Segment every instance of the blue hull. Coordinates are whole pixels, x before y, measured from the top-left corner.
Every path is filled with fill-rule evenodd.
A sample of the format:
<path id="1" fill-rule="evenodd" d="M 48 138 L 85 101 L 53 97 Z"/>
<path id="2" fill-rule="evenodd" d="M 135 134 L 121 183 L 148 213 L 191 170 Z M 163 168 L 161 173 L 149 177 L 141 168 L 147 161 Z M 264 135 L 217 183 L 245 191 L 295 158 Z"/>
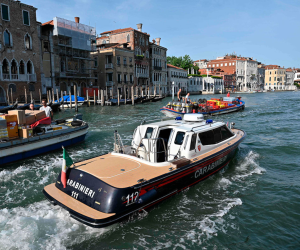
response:
<path id="1" fill-rule="evenodd" d="M 22 160 L 28 158 L 38 155 L 46 153 L 55 150 L 60 149 L 63 147 L 61 146 L 67 147 L 83 141 L 85 138 L 86 134 L 83 135 L 66 141 L 65 141 L 54 144 L 37 149 L 12 155 L 0 158 L 0 165 L 10 163 L 16 161 Z"/>

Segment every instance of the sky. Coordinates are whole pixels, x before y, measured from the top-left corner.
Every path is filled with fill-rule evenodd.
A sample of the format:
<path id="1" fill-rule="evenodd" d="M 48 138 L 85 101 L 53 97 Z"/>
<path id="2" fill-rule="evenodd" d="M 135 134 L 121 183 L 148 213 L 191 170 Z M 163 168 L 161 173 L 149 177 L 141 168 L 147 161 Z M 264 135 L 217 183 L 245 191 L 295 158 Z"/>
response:
<path id="1" fill-rule="evenodd" d="M 50 0 L 46 1 L 40 0 L 22 0 L 22 2 L 37 7 L 37 20 L 43 23 L 57 16 L 73 21 L 75 16 L 79 16 L 81 23 L 96 27 L 97 34 L 110 30 L 129 27 L 136 28 L 137 23 L 143 23 L 143 32 L 150 33 L 150 40 L 161 37 L 161 45 L 168 49 L 167 56 L 180 56 L 189 55 L 193 60 L 204 59 L 211 59 L 231 53 L 255 59 L 265 64 L 275 64 L 285 67 L 300 67 L 299 63 L 300 51 L 298 47 L 300 39 L 299 25 L 300 0 L 191 0 L 187 1 L 181 0 L 116 0 L 112 1 L 104 0 Z"/>

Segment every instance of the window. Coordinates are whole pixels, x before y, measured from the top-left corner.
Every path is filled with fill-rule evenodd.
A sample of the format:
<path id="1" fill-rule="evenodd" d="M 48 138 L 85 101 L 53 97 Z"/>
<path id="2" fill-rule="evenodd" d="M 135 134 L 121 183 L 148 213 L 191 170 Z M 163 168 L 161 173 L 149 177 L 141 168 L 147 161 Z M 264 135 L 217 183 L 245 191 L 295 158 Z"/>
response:
<path id="1" fill-rule="evenodd" d="M 9 74 L 9 64 L 7 60 L 8 59 L 4 59 L 2 63 L 2 73 L 5 74 Z"/>
<path id="2" fill-rule="evenodd" d="M 128 75 L 124 74 L 124 83 L 127 83 L 127 76 Z"/>
<path id="3" fill-rule="evenodd" d="M 127 42 L 130 42 L 130 34 L 127 34 Z"/>
<path id="4" fill-rule="evenodd" d="M 229 63 L 229 66 L 231 66 L 231 63 Z"/>
<path id="5" fill-rule="evenodd" d="M 208 131 L 202 133 L 199 133 L 199 138 L 203 146 L 204 145 L 209 145 L 214 144 L 214 135 L 212 130 Z"/>
<path id="6" fill-rule="evenodd" d="M 16 75 L 18 74 L 18 68 L 17 64 L 15 60 L 12 60 L 11 67 L 11 74 Z"/>
<path id="7" fill-rule="evenodd" d="M 148 138 L 147 139 L 151 138 L 154 128 L 150 127 L 147 127 L 147 128 L 144 138 Z"/>
<path id="8" fill-rule="evenodd" d="M 49 42 L 48 41 L 44 41 L 43 44 L 44 52 L 49 52 Z"/>
<path id="9" fill-rule="evenodd" d="M 121 76 L 122 75 L 118 74 L 118 83 L 121 83 Z"/>
<path id="10" fill-rule="evenodd" d="M 177 133 L 174 143 L 177 145 L 182 145 L 185 135 L 185 132 L 177 132 Z"/>
<path id="11" fill-rule="evenodd" d="M 190 151 L 195 150 L 196 144 L 197 134 L 193 134 L 191 140 Z"/>
<path id="12" fill-rule="evenodd" d="M 227 66 L 227 63 L 225 63 L 225 66 Z"/>
<path id="13" fill-rule="evenodd" d="M 133 75 L 130 75 L 130 83 L 133 83 Z"/>
<path id="14" fill-rule="evenodd" d="M 4 33 L 4 46 L 10 47 L 11 45 L 11 41 L 10 32 L 7 30 L 5 30 Z"/>
<path id="15" fill-rule="evenodd" d="M 216 64 L 217 68 L 219 65 L 220 64 Z"/>
<path id="16" fill-rule="evenodd" d="M 123 62 L 125 67 L 127 64 L 127 58 L 125 57 L 123 57 Z"/>
<path id="17" fill-rule="evenodd" d="M 24 10 L 23 10 L 23 24 L 26 25 L 30 25 L 29 12 Z"/>
<path id="18" fill-rule="evenodd" d="M 20 63 L 19 70 L 19 74 L 25 74 L 25 67 L 23 59 Z"/>
<path id="19" fill-rule="evenodd" d="M 213 64 L 212 67 L 215 67 L 215 64 Z"/>
<path id="20" fill-rule="evenodd" d="M 234 65 L 234 63 L 231 64 Z"/>
<path id="21" fill-rule="evenodd" d="M 223 66 L 223 64 L 220 65 Z"/>
<path id="22" fill-rule="evenodd" d="M 98 65 L 98 63 L 97 58 L 94 58 L 94 67 L 97 67 Z"/>
<path id="23" fill-rule="evenodd" d="M 274 81 L 276 81 L 276 77 L 274 77 Z"/>
<path id="24" fill-rule="evenodd" d="M 269 81 L 271 81 L 271 77 L 269 77 Z"/>
<path id="25" fill-rule="evenodd" d="M 10 20 L 9 13 L 9 7 L 7 5 L 1 4 L 1 9 L 2 19 L 8 21 Z"/>
<path id="26" fill-rule="evenodd" d="M 25 49 L 31 49 L 31 39 L 29 35 L 27 33 L 25 36 Z"/>
<path id="27" fill-rule="evenodd" d="M 117 65 L 120 65 L 120 57 L 118 55 L 117 60 Z"/>
<path id="28" fill-rule="evenodd" d="M 27 64 L 27 74 L 33 74 L 33 69 L 31 61 L 28 61 Z"/>
<path id="29" fill-rule="evenodd" d="M 129 57 L 129 63 L 132 63 L 132 57 Z"/>

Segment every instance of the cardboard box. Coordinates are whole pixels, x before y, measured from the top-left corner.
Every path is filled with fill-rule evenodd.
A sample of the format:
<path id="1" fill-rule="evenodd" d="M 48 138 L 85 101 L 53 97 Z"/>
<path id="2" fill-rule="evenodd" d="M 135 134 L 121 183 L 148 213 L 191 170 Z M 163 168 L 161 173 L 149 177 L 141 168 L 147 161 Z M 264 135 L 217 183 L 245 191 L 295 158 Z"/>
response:
<path id="1" fill-rule="evenodd" d="M 31 114 L 26 114 L 26 117 L 25 115 L 26 120 L 25 125 L 30 125 L 36 122 L 36 119 L 35 115 Z"/>
<path id="2" fill-rule="evenodd" d="M 17 115 L 17 118 L 18 124 L 24 124 L 26 123 L 25 112 L 24 110 L 9 110 L 8 113 L 8 115 Z"/>
<path id="3" fill-rule="evenodd" d="M 24 128 L 26 129 L 21 129 L 17 130 L 19 131 L 19 136 L 22 138 L 29 138 L 33 136 L 33 129 L 29 128 Z"/>
<path id="4" fill-rule="evenodd" d="M 25 114 L 30 114 L 35 115 L 36 119 L 36 121 L 43 119 L 47 117 L 45 112 L 43 109 L 42 111 L 38 110 L 33 111 L 29 110 L 25 110 Z"/>

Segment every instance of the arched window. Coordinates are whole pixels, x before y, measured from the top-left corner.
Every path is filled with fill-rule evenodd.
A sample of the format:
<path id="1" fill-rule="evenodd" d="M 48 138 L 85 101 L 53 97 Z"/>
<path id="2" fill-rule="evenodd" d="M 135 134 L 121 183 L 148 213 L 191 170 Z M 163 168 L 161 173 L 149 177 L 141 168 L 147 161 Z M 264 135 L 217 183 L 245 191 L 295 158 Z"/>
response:
<path id="1" fill-rule="evenodd" d="M 11 67 L 11 75 L 12 79 L 18 79 L 18 68 L 17 64 L 15 60 L 12 60 Z"/>
<path id="2" fill-rule="evenodd" d="M 6 46 L 10 47 L 11 45 L 11 36 L 9 31 L 7 30 L 5 30 L 4 33 L 4 46 Z"/>
<path id="3" fill-rule="evenodd" d="M 61 58 L 60 62 L 61 68 L 61 72 L 65 72 L 65 59 L 63 58 Z"/>
<path id="4" fill-rule="evenodd" d="M 130 42 L 130 34 L 127 34 L 127 42 Z"/>
<path id="5" fill-rule="evenodd" d="M 28 33 L 27 35 L 26 33 L 25 37 L 24 41 L 25 39 L 25 49 L 32 49 L 31 40 L 31 38 Z"/>
<path id="6" fill-rule="evenodd" d="M 2 63 L 2 67 L 3 79 L 9 80 L 10 78 L 9 64 L 7 60 L 8 59 L 4 59 Z"/>
<path id="7" fill-rule="evenodd" d="M 27 74 L 33 74 L 33 67 L 31 61 L 28 61 L 27 64 Z"/>
<path id="8" fill-rule="evenodd" d="M 13 92 L 14 94 L 16 91 L 16 85 L 12 83 L 10 84 L 9 85 L 9 93 Z"/>
<path id="9" fill-rule="evenodd" d="M 19 74 L 25 74 L 25 65 L 23 60 L 20 61 L 19 70 Z"/>

